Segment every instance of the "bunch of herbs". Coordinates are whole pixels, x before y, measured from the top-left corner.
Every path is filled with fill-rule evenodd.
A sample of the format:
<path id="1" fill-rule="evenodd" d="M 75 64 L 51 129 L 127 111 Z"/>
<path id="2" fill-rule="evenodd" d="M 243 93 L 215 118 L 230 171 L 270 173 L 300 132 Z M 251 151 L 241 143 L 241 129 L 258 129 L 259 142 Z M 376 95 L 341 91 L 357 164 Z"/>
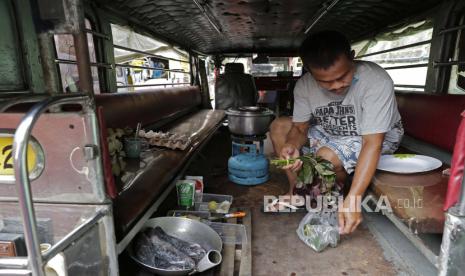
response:
<path id="1" fill-rule="evenodd" d="M 298 174 L 298 182 L 295 188 L 301 188 L 305 186 L 309 185 L 313 186 L 318 185 L 321 193 L 328 195 L 332 192 L 331 191 L 334 186 L 336 179 L 336 175 L 332 163 L 322 158 L 311 153 L 300 156 L 295 159 L 274 159 L 269 162 L 278 167 L 283 167 L 295 163 L 297 159 L 302 161 L 302 166 Z"/>

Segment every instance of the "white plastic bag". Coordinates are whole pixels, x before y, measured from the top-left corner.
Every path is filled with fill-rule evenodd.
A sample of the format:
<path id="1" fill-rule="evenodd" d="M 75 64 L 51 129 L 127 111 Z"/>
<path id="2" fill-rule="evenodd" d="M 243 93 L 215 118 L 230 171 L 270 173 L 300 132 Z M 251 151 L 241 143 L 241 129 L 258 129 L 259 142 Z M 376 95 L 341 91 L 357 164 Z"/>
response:
<path id="1" fill-rule="evenodd" d="M 314 250 L 317 252 L 321 252 L 323 250 L 329 245 L 332 247 L 336 247 L 340 237 L 338 227 L 337 212 L 309 212 L 301 221 L 296 231 L 300 239 Z"/>

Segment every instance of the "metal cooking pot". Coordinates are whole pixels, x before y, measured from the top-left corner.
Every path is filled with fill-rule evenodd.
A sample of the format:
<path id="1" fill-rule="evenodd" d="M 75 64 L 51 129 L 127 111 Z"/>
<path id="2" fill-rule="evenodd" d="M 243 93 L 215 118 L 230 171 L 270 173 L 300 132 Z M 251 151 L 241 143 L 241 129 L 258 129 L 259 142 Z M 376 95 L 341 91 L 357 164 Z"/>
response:
<path id="1" fill-rule="evenodd" d="M 262 135 L 267 133 L 269 126 L 274 117 L 274 113 L 270 109 L 262 107 L 252 106 L 243 106 L 245 107 L 231 108 L 227 110 L 229 130 L 234 134 L 251 136 L 252 135 Z"/>
<path id="2" fill-rule="evenodd" d="M 144 231 L 148 227 L 154 228 L 159 225 L 167 234 L 188 242 L 197 243 L 208 252 L 214 250 L 221 252 L 223 244 L 221 239 L 217 232 L 216 232 L 209 226 L 201 222 L 186 218 L 176 217 L 159 217 L 148 220 L 140 231 Z M 128 247 L 128 252 L 131 258 L 138 264 L 149 271 L 158 275 L 188 275 L 196 272 L 196 270 L 179 270 L 175 271 L 157 268 L 143 263 L 136 258 L 134 252 L 133 243 L 131 242 Z"/>

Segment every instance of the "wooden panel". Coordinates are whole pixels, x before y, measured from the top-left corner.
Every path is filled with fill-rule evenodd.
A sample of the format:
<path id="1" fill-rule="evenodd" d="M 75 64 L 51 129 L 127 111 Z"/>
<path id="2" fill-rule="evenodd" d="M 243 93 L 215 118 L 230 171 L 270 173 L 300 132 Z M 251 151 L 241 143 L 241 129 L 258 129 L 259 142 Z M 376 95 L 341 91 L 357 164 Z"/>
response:
<path id="1" fill-rule="evenodd" d="M 442 208 L 444 203 L 447 187 L 448 177 L 442 175 L 443 168 L 431 172 L 420 174 L 410 174 L 406 175 L 383 172 L 377 172 L 373 179 L 372 189 L 378 197 L 384 195 L 386 196 L 392 208 L 395 215 L 405 222 L 410 229 L 416 233 L 442 233 L 445 218 L 444 213 Z"/>

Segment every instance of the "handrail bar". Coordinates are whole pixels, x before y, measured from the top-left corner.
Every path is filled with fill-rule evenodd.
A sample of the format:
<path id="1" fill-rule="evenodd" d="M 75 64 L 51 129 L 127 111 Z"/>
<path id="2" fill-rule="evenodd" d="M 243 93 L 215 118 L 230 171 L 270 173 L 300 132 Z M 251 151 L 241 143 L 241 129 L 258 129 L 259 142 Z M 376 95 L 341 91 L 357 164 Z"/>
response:
<path id="1" fill-rule="evenodd" d="M 461 185 L 460 194 L 458 200 L 458 214 L 461 216 L 465 216 L 465 177 L 462 177 L 462 181 Z"/>
<path id="2" fill-rule="evenodd" d="M 27 257 L 0 257 L 0 270 L 3 269 L 27 269 L 28 267 L 28 261 Z"/>
<path id="3" fill-rule="evenodd" d="M 88 219 L 82 224 L 69 233 L 62 239 L 54 245 L 42 255 L 43 262 L 45 263 L 47 262 L 63 250 L 72 243 L 78 239 L 88 230 L 99 220 L 106 215 L 109 211 L 104 209 L 100 209 L 94 216 Z"/>
<path id="4" fill-rule="evenodd" d="M 25 240 L 28 254 L 29 266 L 34 276 L 44 276 L 42 257 L 39 246 L 39 241 L 37 233 L 37 226 L 29 178 L 29 173 L 27 167 L 27 152 L 29 141 L 33 127 L 41 114 L 47 110 L 51 105 L 82 102 L 90 98 L 84 94 L 77 94 L 75 95 L 62 95 L 49 97 L 42 101 L 34 105 L 22 119 L 15 132 L 13 141 L 14 171 L 18 196 L 19 204 L 21 211 Z"/>
<path id="5" fill-rule="evenodd" d="M 0 103 L 0 113 L 4 112 L 5 111 L 11 107 L 17 104 L 24 103 L 30 103 L 44 100 L 49 96 L 44 95 L 40 95 L 32 96 L 29 95 L 28 97 L 23 96 L 19 97 L 16 97 Z"/>
<path id="6" fill-rule="evenodd" d="M 434 61 L 433 64 L 434 67 L 444 66 L 461 65 L 465 65 L 465 60 L 462 61 L 458 60 L 453 60 L 451 61 L 442 61 L 444 62 L 438 61 Z"/>
<path id="7" fill-rule="evenodd" d="M 6 269 L 4 270 L 0 270 L 0 275 L 11 276 L 15 275 L 18 276 L 24 275 L 25 276 L 29 276 L 31 275 L 31 271 L 28 269 L 14 269 L 16 270 L 10 269 Z"/>
<path id="8" fill-rule="evenodd" d="M 446 28 L 442 29 L 438 34 L 439 35 L 443 35 L 443 34 L 451 32 L 460 30 L 465 29 L 465 24 L 461 24 L 463 25 L 453 26 L 455 27 Z"/>

